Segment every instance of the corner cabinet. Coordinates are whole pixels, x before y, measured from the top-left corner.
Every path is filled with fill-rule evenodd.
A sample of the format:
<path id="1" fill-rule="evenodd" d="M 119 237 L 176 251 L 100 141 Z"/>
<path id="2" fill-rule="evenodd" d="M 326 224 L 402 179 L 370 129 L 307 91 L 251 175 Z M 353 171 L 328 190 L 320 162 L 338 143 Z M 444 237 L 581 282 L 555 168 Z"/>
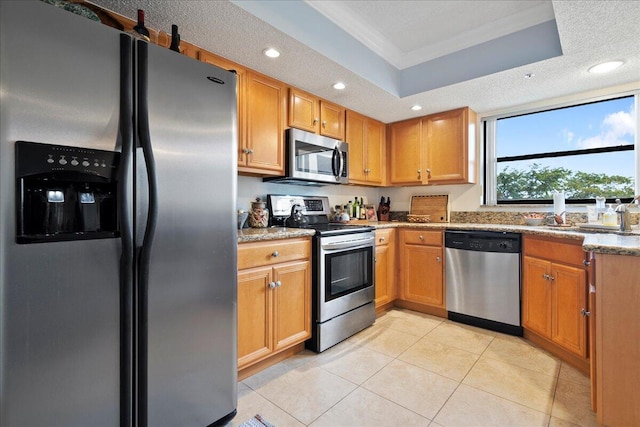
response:
<path id="1" fill-rule="evenodd" d="M 380 186 L 386 184 L 386 170 L 385 163 L 386 141 L 386 128 L 385 124 L 349 110 L 346 111 L 346 141 L 349 145 L 349 183 L 354 184 Z"/>
<path id="2" fill-rule="evenodd" d="M 311 245 L 310 238 L 282 240 L 239 244 L 238 252 L 238 369 L 241 370 L 295 345 L 303 342 L 311 336 Z"/>
<path id="3" fill-rule="evenodd" d="M 396 305 L 446 317 L 444 283 L 443 231 L 434 231 L 415 229 L 400 229 L 400 282 L 399 286 L 400 292 L 400 301 Z"/>
<path id="4" fill-rule="evenodd" d="M 585 315 L 588 310 L 587 301 L 588 290 L 586 260 L 587 255 L 582 249 L 581 242 L 577 240 L 563 240 L 533 236 L 525 236 L 523 256 L 522 319 L 526 337 L 563 358 L 565 354 L 569 356 L 568 361 L 587 374 L 589 368 L 587 338 L 587 319 Z"/>
<path id="5" fill-rule="evenodd" d="M 345 138 L 345 111 L 344 107 L 320 99 L 313 95 L 295 88 L 289 88 L 289 103 L 288 126 L 304 130 L 343 141 Z"/>
<path id="6" fill-rule="evenodd" d="M 390 160 L 389 169 L 390 184 L 395 185 L 461 184 L 474 183 L 477 178 L 476 113 L 467 107 L 390 124 Z"/>
<path id="7" fill-rule="evenodd" d="M 375 232 L 375 239 L 376 243 L 375 250 L 375 304 L 377 312 L 382 312 L 388 309 L 392 306 L 396 296 L 395 291 L 395 231 L 392 227 L 388 229 L 377 229 Z"/>

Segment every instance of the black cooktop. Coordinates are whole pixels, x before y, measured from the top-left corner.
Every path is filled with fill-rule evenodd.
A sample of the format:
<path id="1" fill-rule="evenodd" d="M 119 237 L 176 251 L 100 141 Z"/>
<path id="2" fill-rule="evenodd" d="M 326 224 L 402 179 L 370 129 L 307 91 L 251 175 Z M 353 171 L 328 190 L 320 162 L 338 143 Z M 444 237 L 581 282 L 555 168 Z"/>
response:
<path id="1" fill-rule="evenodd" d="M 308 228 L 315 229 L 317 235 L 326 236 L 331 235 L 348 234 L 364 232 L 370 231 L 374 229 L 374 228 L 370 226 L 349 224 L 329 223 L 320 223 L 318 224 L 311 224 L 303 226 L 303 228 Z"/>

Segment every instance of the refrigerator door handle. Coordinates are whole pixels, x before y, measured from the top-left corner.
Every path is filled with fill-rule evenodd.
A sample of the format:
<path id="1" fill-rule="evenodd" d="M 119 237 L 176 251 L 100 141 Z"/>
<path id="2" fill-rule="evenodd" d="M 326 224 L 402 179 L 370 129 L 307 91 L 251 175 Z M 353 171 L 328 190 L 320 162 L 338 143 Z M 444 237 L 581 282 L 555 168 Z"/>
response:
<path id="1" fill-rule="evenodd" d="M 118 168 L 117 197 L 117 203 L 121 241 L 120 272 L 119 270 L 120 284 L 119 294 L 120 306 L 120 426 L 132 427 L 133 369 L 132 365 L 133 355 L 133 266 L 134 257 L 132 231 L 131 199 L 132 183 L 133 123 L 132 46 L 131 37 L 125 34 L 120 34 L 120 93 L 119 134 L 121 149 L 120 164 Z"/>
<path id="2" fill-rule="evenodd" d="M 148 209 L 144 237 L 139 251 L 138 268 L 138 338 L 137 342 L 138 376 L 137 386 L 138 402 L 138 426 L 147 427 L 147 400 L 148 396 L 147 385 L 148 333 L 148 289 L 150 258 L 157 221 L 158 204 L 157 195 L 157 183 L 154 159 L 150 135 L 148 99 L 148 46 L 146 42 L 137 40 L 137 92 L 138 106 L 137 125 L 139 142 L 143 152 L 148 186 Z"/>

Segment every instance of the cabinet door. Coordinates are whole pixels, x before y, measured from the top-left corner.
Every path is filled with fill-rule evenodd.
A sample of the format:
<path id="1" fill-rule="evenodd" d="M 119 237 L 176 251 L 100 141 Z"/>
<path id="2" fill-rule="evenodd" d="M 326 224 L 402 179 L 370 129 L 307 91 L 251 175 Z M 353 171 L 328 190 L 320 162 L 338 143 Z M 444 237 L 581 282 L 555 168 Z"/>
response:
<path id="1" fill-rule="evenodd" d="M 272 313 L 272 298 L 273 292 L 269 285 L 272 281 L 272 271 L 270 267 L 240 270 L 238 278 L 238 367 L 241 368 L 273 352 Z"/>
<path id="2" fill-rule="evenodd" d="M 319 103 L 317 98 L 312 95 L 294 88 L 289 88 L 289 103 L 288 126 L 316 133 L 318 129 L 319 119 Z"/>
<path id="3" fill-rule="evenodd" d="M 431 305 L 444 308 L 444 304 L 442 248 L 429 246 L 404 245 L 402 256 L 403 267 L 402 294 L 402 299 L 409 301 Z"/>
<path id="4" fill-rule="evenodd" d="M 337 139 L 341 141 L 345 140 L 345 109 L 339 105 L 324 101 L 320 101 L 320 134 L 329 137 Z"/>
<path id="5" fill-rule="evenodd" d="M 365 131 L 366 117 L 348 110 L 346 116 L 346 137 L 345 139 L 349 146 L 348 160 L 349 162 L 349 183 L 366 184 L 367 180 L 366 170 Z"/>
<path id="6" fill-rule="evenodd" d="M 426 152 L 426 176 L 429 183 L 467 183 L 467 175 L 468 153 L 466 141 L 466 118 L 465 109 L 446 112 L 426 117 L 423 122 L 423 141 Z"/>
<path id="7" fill-rule="evenodd" d="M 557 264 L 552 264 L 551 276 L 553 277 L 552 296 L 552 340 L 568 350 L 582 357 L 587 357 L 586 334 L 586 318 L 581 314 L 581 310 L 587 308 L 586 301 L 587 286 L 586 273 L 583 269 Z"/>
<path id="8" fill-rule="evenodd" d="M 274 343 L 275 351 L 292 345 L 305 340 L 311 336 L 311 263 L 307 261 L 299 261 L 280 265 L 274 268 L 274 279 L 277 285 L 274 291 Z"/>
<path id="9" fill-rule="evenodd" d="M 369 119 L 365 124 L 365 148 L 366 158 L 365 167 L 367 183 L 372 184 L 381 185 L 385 184 L 386 178 L 385 156 L 386 148 L 386 127 L 383 123 Z"/>
<path id="10" fill-rule="evenodd" d="M 417 185 L 422 184 L 423 174 L 422 166 L 421 137 L 421 119 L 414 119 L 408 121 L 393 123 L 390 127 L 390 162 L 389 166 L 390 170 L 390 184 L 412 184 Z"/>
<path id="11" fill-rule="evenodd" d="M 237 77 L 237 97 L 238 153 L 238 166 L 246 166 L 248 157 L 245 133 L 245 105 L 246 101 L 244 97 L 245 95 L 246 70 L 236 64 L 207 52 L 200 50 L 198 53 L 198 59 L 203 62 L 228 70 L 232 70 L 236 71 Z"/>
<path id="12" fill-rule="evenodd" d="M 551 321 L 552 317 L 551 298 L 551 286 L 550 281 L 546 278 L 550 273 L 550 262 L 531 257 L 525 256 L 523 262 L 523 284 L 522 307 L 523 326 L 536 332 L 547 338 L 551 338 Z"/>
<path id="13" fill-rule="evenodd" d="M 286 86 L 279 81 L 248 72 L 246 84 L 247 99 L 246 108 L 246 146 L 248 153 L 246 164 L 246 168 L 239 168 L 240 171 L 274 175 L 284 175 L 284 126 L 286 107 Z"/>
<path id="14" fill-rule="evenodd" d="M 375 303 L 377 308 L 395 299 L 395 229 L 379 229 L 375 231 L 376 246 L 375 249 Z"/>

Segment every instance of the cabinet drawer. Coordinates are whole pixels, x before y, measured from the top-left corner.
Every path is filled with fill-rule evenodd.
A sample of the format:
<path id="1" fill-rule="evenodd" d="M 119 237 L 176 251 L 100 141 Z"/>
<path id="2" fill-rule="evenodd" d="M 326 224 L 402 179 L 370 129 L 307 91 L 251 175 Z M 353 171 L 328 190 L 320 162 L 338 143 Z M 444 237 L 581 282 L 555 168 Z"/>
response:
<path id="1" fill-rule="evenodd" d="M 585 254 L 582 249 L 581 242 L 577 240 L 568 241 L 559 239 L 525 236 L 524 243 L 524 255 L 548 260 L 558 262 L 584 267 Z"/>
<path id="2" fill-rule="evenodd" d="M 243 243 L 238 246 L 238 270 L 269 265 L 300 259 L 309 259 L 311 255 L 311 250 L 310 239 L 292 239 L 251 243 Z"/>
<path id="3" fill-rule="evenodd" d="M 384 246 L 388 245 L 393 235 L 394 229 L 379 229 L 375 231 L 375 238 L 376 246 Z"/>
<path id="4" fill-rule="evenodd" d="M 408 244 L 425 245 L 438 246 L 442 246 L 443 242 L 443 233 L 440 231 L 414 230 L 402 229 L 402 238 L 404 243 Z"/>

